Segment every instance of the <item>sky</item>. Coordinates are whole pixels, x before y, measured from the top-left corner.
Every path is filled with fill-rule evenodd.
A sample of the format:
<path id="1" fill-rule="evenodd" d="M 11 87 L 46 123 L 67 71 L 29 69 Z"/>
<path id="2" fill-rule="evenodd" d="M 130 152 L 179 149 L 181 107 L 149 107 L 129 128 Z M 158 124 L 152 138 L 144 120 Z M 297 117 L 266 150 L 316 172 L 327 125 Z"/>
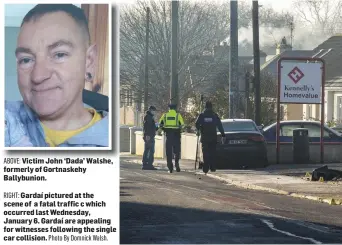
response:
<path id="1" fill-rule="evenodd" d="M 259 5 L 271 6 L 274 10 L 281 12 L 283 10 L 290 10 L 291 8 L 292 0 L 259 0 Z"/>

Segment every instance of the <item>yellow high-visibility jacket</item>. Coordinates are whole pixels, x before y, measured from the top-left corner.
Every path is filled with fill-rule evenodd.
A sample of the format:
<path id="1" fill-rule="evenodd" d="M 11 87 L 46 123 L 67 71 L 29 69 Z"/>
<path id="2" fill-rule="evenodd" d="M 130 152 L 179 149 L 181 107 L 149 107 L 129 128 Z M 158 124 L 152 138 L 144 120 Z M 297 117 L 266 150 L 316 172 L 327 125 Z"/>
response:
<path id="1" fill-rule="evenodd" d="M 161 117 L 159 121 L 160 127 L 164 129 L 179 129 L 181 130 L 184 126 L 184 122 L 182 117 L 180 113 L 176 112 L 176 111 L 171 109 L 166 113 L 164 113 Z"/>

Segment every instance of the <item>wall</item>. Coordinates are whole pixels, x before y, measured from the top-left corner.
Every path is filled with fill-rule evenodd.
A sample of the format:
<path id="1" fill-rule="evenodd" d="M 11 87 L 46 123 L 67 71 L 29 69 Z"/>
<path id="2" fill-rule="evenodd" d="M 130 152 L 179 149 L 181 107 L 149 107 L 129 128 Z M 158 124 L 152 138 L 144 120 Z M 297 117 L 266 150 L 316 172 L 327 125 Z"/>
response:
<path id="1" fill-rule="evenodd" d="M 135 120 L 134 115 L 135 114 L 133 108 L 129 106 L 130 107 L 125 106 L 120 108 L 120 125 L 133 125 L 135 124 Z"/>
<path id="2" fill-rule="evenodd" d="M 338 118 L 338 112 L 337 114 L 338 106 L 338 97 L 342 96 L 342 92 L 336 92 L 334 95 L 334 118 L 339 121 L 341 121 L 342 119 L 342 118 Z"/>
<path id="3" fill-rule="evenodd" d="M 302 120 L 303 118 L 303 105 L 299 104 L 288 104 L 287 107 L 287 120 Z"/>
<path id="4" fill-rule="evenodd" d="M 196 159 L 196 149 L 197 139 L 196 135 L 192 134 L 182 134 L 181 147 L 181 159 L 194 160 Z M 342 144 L 338 144 L 334 145 L 330 144 L 324 146 L 324 159 L 326 163 L 335 163 L 342 162 Z M 280 163 L 285 164 L 292 164 L 293 162 L 292 144 L 281 144 L 280 149 Z M 160 158 L 165 158 L 165 136 L 156 136 L 155 157 Z M 310 144 L 310 158 L 313 163 L 320 163 L 320 144 Z M 136 155 L 142 156 L 144 151 L 144 142 L 142 138 L 142 132 L 140 131 L 135 132 L 136 140 Z M 276 144 L 268 144 L 267 148 L 268 154 L 268 159 L 270 164 L 276 164 Z M 201 145 L 199 142 L 198 153 L 198 159 L 202 159 L 202 152 Z"/>
<path id="5" fill-rule="evenodd" d="M 326 121 L 331 121 L 334 117 L 334 110 L 335 106 L 334 101 L 334 92 L 332 91 L 326 91 L 325 94 L 326 97 L 325 98 L 326 103 L 325 106 Z"/>
<path id="6" fill-rule="evenodd" d="M 330 144 L 324 146 L 324 159 L 325 163 L 341 163 L 342 161 L 342 144 L 338 144 L 334 145 Z M 293 162 L 293 155 L 292 144 L 281 144 L 280 147 L 280 163 L 283 164 L 292 164 Z M 320 163 L 320 145 L 318 144 L 310 144 L 310 160 L 314 163 Z M 268 159 L 271 164 L 276 164 L 276 144 L 268 144 L 267 148 L 268 154 Z"/>
<path id="7" fill-rule="evenodd" d="M 86 16 L 88 19 L 89 30 L 90 34 L 91 44 L 95 44 L 96 42 L 98 58 L 97 63 L 97 68 L 91 87 L 90 85 L 90 90 L 96 92 L 103 94 L 108 96 L 109 88 L 109 74 L 108 61 L 109 51 L 108 47 L 109 39 L 109 34 L 108 23 L 109 19 L 108 4 L 82 4 L 81 7 L 84 11 Z M 89 89 L 87 85 L 85 89 Z"/>
<path id="8" fill-rule="evenodd" d="M 196 154 L 197 136 L 194 134 L 188 134 L 184 133 L 186 134 L 182 134 L 181 143 L 181 158 L 191 160 L 196 159 Z M 199 143 L 198 151 L 200 151 L 201 153 L 201 149 L 200 142 Z"/>
<path id="9" fill-rule="evenodd" d="M 20 28 L 18 27 L 5 27 L 5 100 L 22 100 L 22 97 L 19 91 L 18 85 L 17 82 L 17 68 L 16 70 L 17 64 L 15 55 L 15 51 L 17 42 L 17 37 L 19 33 Z"/>
<path id="10" fill-rule="evenodd" d="M 154 157 L 157 158 L 165 158 L 165 137 L 163 136 L 156 136 L 155 139 L 155 152 Z M 144 152 L 144 144 L 143 135 L 142 131 L 137 131 L 136 133 L 135 131 L 136 139 L 136 155 L 142 156 Z"/>
<path id="11" fill-rule="evenodd" d="M 121 126 L 120 129 L 120 152 L 130 152 L 130 131 L 128 126 Z"/>

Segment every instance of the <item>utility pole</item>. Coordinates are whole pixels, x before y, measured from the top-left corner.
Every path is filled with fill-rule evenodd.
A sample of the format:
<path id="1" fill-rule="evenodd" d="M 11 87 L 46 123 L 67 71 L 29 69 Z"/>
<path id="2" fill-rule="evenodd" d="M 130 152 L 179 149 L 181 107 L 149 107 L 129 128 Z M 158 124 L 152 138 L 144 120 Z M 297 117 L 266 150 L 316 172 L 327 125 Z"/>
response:
<path id="1" fill-rule="evenodd" d="M 230 3 L 230 53 L 229 76 L 229 118 L 237 118 L 237 107 L 239 98 L 238 95 L 238 38 L 238 2 L 231 0 Z"/>
<path id="2" fill-rule="evenodd" d="M 178 21 L 178 13 L 179 1 L 172 1 L 171 11 L 172 13 L 172 35 L 171 56 L 171 71 L 170 92 L 170 103 L 174 104 L 178 104 L 178 63 Z"/>
<path id="3" fill-rule="evenodd" d="M 248 119 L 250 114 L 249 111 L 250 98 L 248 97 L 250 97 L 249 93 L 250 85 L 251 74 L 247 71 L 245 75 L 245 94 L 246 100 L 245 104 L 246 102 L 245 109 L 245 119 Z"/>
<path id="4" fill-rule="evenodd" d="M 255 123 L 259 126 L 261 123 L 261 103 L 260 82 L 260 60 L 259 39 L 259 15 L 258 11 L 259 7 L 258 1 L 253 1 L 252 17 L 253 27 L 253 40 L 254 62 L 254 77 L 255 97 L 254 101 L 255 105 L 254 104 L 255 110 Z"/>
<path id="5" fill-rule="evenodd" d="M 292 15 L 292 18 L 289 24 L 290 24 L 290 37 L 291 35 L 290 40 L 291 48 L 293 48 L 293 41 L 294 35 L 293 37 L 294 27 L 294 18 Z"/>
<path id="6" fill-rule="evenodd" d="M 146 111 L 148 106 L 148 84 L 149 62 L 148 58 L 149 48 L 149 29 L 150 13 L 150 9 L 151 8 L 147 7 L 146 12 L 146 29 L 145 54 L 145 72 L 144 91 L 144 111 Z"/>

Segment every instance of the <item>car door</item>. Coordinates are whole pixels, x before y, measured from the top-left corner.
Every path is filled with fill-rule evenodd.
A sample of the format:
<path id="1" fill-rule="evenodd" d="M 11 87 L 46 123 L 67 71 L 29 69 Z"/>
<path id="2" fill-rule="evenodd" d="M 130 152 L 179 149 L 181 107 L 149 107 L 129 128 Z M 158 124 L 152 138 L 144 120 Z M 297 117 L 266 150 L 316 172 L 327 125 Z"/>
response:
<path id="1" fill-rule="evenodd" d="M 267 143 L 276 143 L 276 124 L 274 124 L 269 126 L 268 126 L 263 129 L 262 132 Z"/>
<path id="2" fill-rule="evenodd" d="M 320 124 L 306 123 L 305 122 L 304 127 L 308 129 L 308 131 L 310 143 L 320 143 L 321 131 Z M 331 142 L 335 141 L 334 137 L 330 137 L 330 132 L 325 128 L 324 127 L 323 138 L 323 142 Z"/>
<path id="3" fill-rule="evenodd" d="M 280 138 L 280 143 L 292 143 L 293 141 L 293 130 L 302 127 L 302 124 L 300 123 L 284 123 L 286 124 L 281 124 L 280 129 L 280 133 L 279 140 Z"/>

